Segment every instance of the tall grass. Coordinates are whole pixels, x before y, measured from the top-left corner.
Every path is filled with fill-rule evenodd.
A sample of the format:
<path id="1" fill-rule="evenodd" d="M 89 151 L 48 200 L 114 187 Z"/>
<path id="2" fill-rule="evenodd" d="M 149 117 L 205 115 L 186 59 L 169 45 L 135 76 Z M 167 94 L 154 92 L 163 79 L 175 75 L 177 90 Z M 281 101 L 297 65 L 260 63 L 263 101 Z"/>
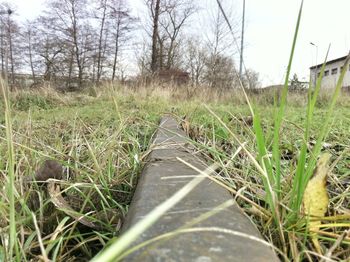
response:
<path id="1" fill-rule="evenodd" d="M 324 74 L 325 66 L 328 56 L 329 50 L 328 48 L 327 54 L 316 83 L 315 89 L 310 88 L 308 94 L 308 103 L 307 108 L 306 119 L 304 129 L 304 140 L 301 150 L 300 150 L 298 162 L 292 189 L 291 200 L 291 205 L 293 212 L 290 216 L 290 223 L 294 223 L 294 222 L 297 217 L 299 212 L 303 194 L 305 188 L 308 180 L 309 180 L 311 175 L 306 172 L 306 176 L 304 176 L 305 171 L 306 171 L 305 167 L 307 159 L 307 152 L 310 133 L 310 130 L 316 103 L 321 87 L 322 78 Z M 317 156 L 317 154 L 313 156 Z"/>
<path id="2" fill-rule="evenodd" d="M 303 170 L 303 165 L 306 161 L 306 154 L 304 153 L 306 150 L 310 126 L 310 122 L 312 121 L 312 116 L 314 112 L 317 96 L 321 87 L 321 80 L 323 76 L 324 72 L 325 62 L 322 68 L 315 91 L 313 95 L 309 104 L 308 109 L 306 120 L 305 129 L 305 139 L 301 154 L 300 155 L 299 162 L 301 162 L 300 167 L 296 173 L 296 179 L 297 181 L 293 188 L 297 188 L 296 197 L 296 201 L 291 203 L 294 212 L 296 213 L 299 211 L 302 199 L 303 194 L 305 190 L 307 184 L 313 173 L 316 164 L 317 158 L 320 154 L 322 148 L 322 144 L 328 134 L 329 130 L 329 125 L 333 114 L 337 99 L 339 96 L 342 86 L 345 74 L 347 71 L 350 59 L 350 53 L 345 62 L 330 102 L 328 108 L 322 127 L 319 134 L 315 145 L 310 155 L 309 161 L 305 170 Z M 292 201 L 294 198 L 292 194 Z"/>
<path id="3" fill-rule="evenodd" d="M 308 148 L 310 136 L 310 131 L 318 97 L 320 93 L 322 79 L 324 74 L 325 64 L 327 60 L 328 52 L 323 65 L 315 87 L 310 87 L 308 91 L 306 113 L 303 134 L 303 140 L 297 161 L 297 165 L 295 171 L 293 171 L 293 181 L 291 187 L 286 186 L 282 188 L 282 181 L 290 174 L 283 174 L 281 160 L 281 129 L 285 115 L 285 111 L 287 106 L 287 99 L 289 84 L 289 79 L 302 15 L 303 5 L 303 0 L 300 6 L 290 55 L 284 85 L 278 100 L 276 98 L 275 105 L 273 127 L 272 135 L 269 131 L 265 132 L 262 124 L 261 117 L 255 105 L 251 107 L 251 111 L 253 118 L 253 127 L 255 138 L 257 155 L 257 159 L 259 163 L 258 171 L 260 172 L 266 194 L 265 199 L 267 204 L 280 235 L 280 240 L 284 251 L 287 252 L 287 243 L 284 237 L 289 229 L 295 230 L 294 226 L 299 218 L 305 189 L 313 173 L 316 166 L 317 159 L 321 152 L 322 144 L 325 140 L 329 131 L 329 125 L 334 111 L 334 107 L 341 91 L 343 80 L 349 64 L 350 54 L 344 63 L 341 73 L 332 96 L 329 100 L 327 107 L 327 113 L 324 119 L 314 146 L 312 150 L 308 154 Z M 215 117 L 219 119 L 221 124 L 228 129 L 222 120 L 212 112 Z M 250 102 L 247 96 L 247 102 L 250 108 Z M 284 202 L 287 198 L 289 203 Z"/>
<path id="4" fill-rule="evenodd" d="M 278 101 L 279 107 L 277 107 L 275 111 L 272 148 L 272 157 L 269 157 L 268 148 L 265 135 L 264 134 L 259 114 L 255 109 L 253 119 L 253 123 L 256 139 L 259 162 L 268 175 L 268 182 L 273 186 L 271 187 L 266 186 L 267 181 L 264 181 L 265 189 L 267 193 L 267 201 L 274 217 L 275 222 L 280 225 L 282 221 L 281 214 L 279 208 L 279 202 L 281 199 L 281 165 L 280 158 L 281 160 L 280 145 L 280 131 L 283 118 L 287 101 L 287 97 L 289 84 L 289 78 L 292 65 L 295 48 L 296 46 L 300 23 L 302 14 L 303 3 L 302 1 L 299 11 L 292 46 L 291 53 L 289 59 L 284 86 L 282 92 L 280 101 Z M 278 106 L 276 102 L 274 106 Z M 283 236 L 282 231 L 281 234 Z"/>
<path id="5" fill-rule="evenodd" d="M 280 133 L 286 106 L 287 106 L 287 99 L 289 78 L 301 19 L 303 3 L 302 1 L 299 12 L 291 52 L 287 69 L 285 81 L 280 100 L 276 102 L 271 157 L 269 151 L 269 146 L 267 141 L 268 135 L 264 134 L 259 113 L 253 108 L 254 128 L 258 154 L 258 159 L 261 166 L 267 174 L 268 181 L 264 180 L 265 189 L 267 193 L 267 201 L 276 222 L 280 223 L 284 221 L 281 217 L 280 206 L 279 202 L 290 192 L 282 192 L 281 183 L 282 175 L 281 170 Z M 289 222 L 293 223 L 300 211 L 303 194 L 307 184 L 315 168 L 316 162 L 321 150 L 321 146 L 325 139 L 329 130 L 329 123 L 331 119 L 337 99 L 341 90 L 343 81 L 349 61 L 349 56 L 344 63 L 343 69 L 339 78 L 332 97 L 329 102 L 326 115 L 315 146 L 309 156 L 307 154 L 307 149 L 309 138 L 311 125 L 316 103 L 320 90 L 325 67 L 325 62 L 322 67 L 315 88 L 310 87 L 308 93 L 308 100 L 304 130 L 304 135 L 303 144 L 299 155 L 297 168 L 294 175 L 290 198 L 291 212 L 294 219 Z M 324 61 L 327 62 L 327 55 Z M 267 184 L 273 185 L 269 187 Z"/>
<path id="6" fill-rule="evenodd" d="M 18 261 L 20 260 L 18 251 L 19 252 L 17 239 L 16 224 L 15 198 L 15 181 L 16 177 L 15 170 L 15 155 L 13 141 L 12 123 L 11 116 L 11 110 L 9 102 L 9 88 L 7 84 L 0 77 L 0 83 L 2 91 L 3 98 L 4 104 L 6 133 L 7 147 L 7 154 L 3 157 L 7 157 L 7 175 L 6 179 L 7 181 L 6 185 L 6 189 L 9 201 L 9 232 L 8 236 L 9 240 L 8 246 L 6 247 L 8 254 L 8 258 L 6 259 L 11 259 L 15 253 Z"/>
<path id="7" fill-rule="evenodd" d="M 5 261 L 26 261 L 44 256 L 54 261 L 78 256 L 88 260 L 117 233 L 120 222 L 126 212 L 145 154 L 147 154 L 148 142 L 156 126 L 159 110 L 163 110 L 158 105 L 140 100 L 132 102 L 126 97 L 117 96 L 112 92 L 121 107 L 116 115 L 110 95 L 102 98 L 90 98 L 82 94 L 52 94 L 52 100 L 49 93 L 40 94 L 40 91 L 9 93 L 6 86 L 2 84 L 0 106 L 2 111 L 0 115 L 0 187 L 7 189 L 0 192 L 0 260 L 4 256 Z M 65 168 L 64 180 L 59 182 L 63 197 L 71 204 L 77 215 L 85 218 L 99 226 L 100 231 L 88 230 L 63 210 L 55 208 L 46 191 L 46 184 L 40 185 L 25 182 L 34 175 L 37 169 L 45 159 L 53 159 L 59 161 Z M 35 105 L 42 99 L 25 100 L 28 107 L 21 107 L 21 100 L 26 94 L 53 101 L 49 109 Z M 10 101 L 15 101 L 15 108 L 11 108 Z M 78 102 L 76 97 L 82 97 Z"/>
<path id="8" fill-rule="evenodd" d="M 283 191 L 288 187 L 282 187 L 282 182 L 288 174 L 284 174 L 281 161 L 281 130 L 286 111 L 289 83 L 289 79 L 300 26 L 303 8 L 303 0 L 300 6 L 290 55 L 284 84 L 280 98 L 275 104 L 275 111 L 273 124 L 272 141 L 270 141 L 271 134 L 264 131 L 260 115 L 254 105 L 251 109 L 253 116 L 253 127 L 256 143 L 257 159 L 254 159 L 253 154 L 246 149 L 241 141 L 213 111 L 209 110 L 230 133 L 239 144 L 246 152 L 253 163 L 260 173 L 266 195 L 265 199 L 267 203 L 280 237 L 280 244 L 285 254 L 289 253 L 287 245 L 294 241 L 290 239 L 286 240 L 287 232 L 297 230 L 294 226 L 300 217 L 300 212 L 305 188 L 313 173 L 315 168 L 317 159 L 321 152 L 321 145 L 325 141 L 336 102 L 342 87 L 343 80 L 349 60 L 347 57 L 333 94 L 329 101 L 327 108 L 327 113 L 324 119 L 324 123 L 318 135 L 316 143 L 311 152 L 308 154 L 308 147 L 313 116 L 315 112 L 317 99 L 320 93 L 322 79 L 324 74 L 325 62 L 323 65 L 315 87 L 310 87 L 307 96 L 306 116 L 304 125 L 303 136 L 303 142 L 297 160 L 297 164 L 296 168 L 293 172 L 292 185 L 287 191 Z M 120 246 L 122 238 L 114 246 Z M 115 254 L 110 247 L 109 255 Z M 248 104 L 251 104 L 248 99 Z M 286 198 L 289 203 L 286 203 Z"/>
<path id="9" fill-rule="evenodd" d="M 197 180 L 175 195 L 149 214 L 149 216 L 124 236 L 114 243 L 115 230 L 109 222 L 92 215 L 85 208 L 99 211 L 106 216 L 111 211 L 126 214 L 127 204 L 118 202 L 118 193 L 122 192 L 131 194 L 151 135 L 160 114 L 164 112 L 188 113 L 206 118 L 205 112 L 195 112 L 202 102 L 221 109 L 227 103 L 239 105 L 246 105 L 244 88 L 225 92 L 209 89 L 187 90 L 170 86 L 165 88 L 160 86 L 140 87 L 136 90 L 131 90 L 127 87 L 120 86 L 110 94 L 111 85 L 99 90 L 106 94 L 98 94 L 94 98 L 76 94 L 69 96 L 61 96 L 51 90 L 22 92 L 9 95 L 8 87 L 1 81 L 2 98 L 0 105 L 4 107 L 5 137 L 0 137 L 1 141 L 6 141 L 5 161 L 0 164 L 1 173 L 6 173 L 6 193 L 7 197 L 0 200 L 0 204 L 6 207 L 8 225 L 3 244 L 6 249 L 6 259 L 21 261 L 25 257 L 39 256 L 37 249 L 40 248 L 41 254 L 53 260 L 63 260 L 74 256 L 74 251 L 87 258 L 91 258 L 96 251 L 95 246 L 107 246 L 108 240 L 112 242 L 105 252 L 96 257 L 94 261 L 107 261 L 124 256 L 128 245 L 195 186 Z M 280 100 L 275 103 L 272 132 L 266 131 L 262 116 L 258 110 L 258 106 L 270 106 L 273 102 L 272 90 L 256 94 L 248 92 L 253 116 L 253 132 L 256 145 L 254 149 L 248 147 L 213 110 L 212 114 L 220 120 L 221 126 L 213 126 L 211 144 L 196 144 L 212 155 L 220 164 L 226 178 L 230 178 L 229 163 L 232 158 L 214 148 L 218 130 L 226 129 L 244 151 L 253 167 L 232 168 L 236 172 L 243 172 L 245 168 L 250 175 L 254 176 L 259 173 L 264 185 L 266 208 L 263 201 L 254 203 L 251 197 L 238 194 L 233 181 L 227 179 L 218 183 L 254 207 L 262 220 L 266 219 L 265 229 L 270 226 L 269 218 L 272 216 L 274 223 L 272 237 L 277 230 L 280 238 L 274 241 L 288 254 L 288 233 L 300 230 L 296 225 L 299 218 L 302 199 L 307 184 L 315 168 L 317 158 L 320 154 L 323 141 L 326 139 L 349 59 L 345 63 L 332 97 L 321 102 L 327 111 L 312 151 L 308 149 L 314 117 L 321 92 L 321 83 L 324 73 L 325 63 L 314 87 L 309 89 L 306 95 L 289 93 L 288 84 L 303 8 L 302 2 L 299 12 L 285 81 Z M 84 200 L 79 203 L 80 215 L 91 218 L 95 222 L 103 226 L 104 230 L 97 232 L 81 232 L 77 222 L 60 212 L 50 230 L 43 225 L 46 210 L 50 202 L 36 185 L 32 191 L 39 195 L 40 206 L 33 215 L 30 211 L 16 213 L 16 189 L 18 185 L 16 176 L 32 174 L 34 166 L 44 158 L 56 158 L 67 167 L 67 174 L 76 176 L 62 184 L 65 194 Z M 281 136 L 287 105 L 306 105 L 306 115 L 302 133 L 302 142 L 296 166 L 290 162 L 292 177 L 291 187 L 287 181 L 288 174 L 281 161 Z M 34 111 L 37 119 L 45 119 L 41 122 L 28 123 L 27 130 L 20 132 L 12 128 L 11 105 L 16 110 L 31 118 L 30 109 Z M 19 227 L 30 234 L 24 237 L 24 244 L 19 237 Z M 28 220 L 34 221 L 34 228 L 27 224 Z M 18 199 L 18 203 L 29 199 Z M 38 108 L 44 111 L 38 113 Z"/>
<path id="10" fill-rule="evenodd" d="M 84 232 L 76 221 L 56 210 L 57 216 L 49 229 L 44 219 L 50 202 L 40 188 L 34 185 L 31 190 L 41 197 L 39 209 L 33 209 L 37 222 L 32 218 L 31 210 L 16 213 L 17 230 L 13 236 L 14 247 L 12 253 L 6 249 L 6 258 L 14 260 L 19 257 L 31 259 L 45 253 L 50 260 L 63 260 L 78 255 L 89 259 L 101 248 L 114 238 L 115 231 L 108 221 L 102 220 L 89 212 L 93 209 L 103 214 L 120 211 L 125 214 L 127 210 L 125 204 L 118 201 L 119 190 L 130 195 L 145 155 L 149 139 L 160 114 L 167 112 L 195 117 L 203 127 L 209 123 L 211 137 L 202 142 L 197 142 L 196 145 L 212 156 L 220 165 L 224 179 L 218 183 L 236 195 L 237 199 L 252 207 L 264 220 L 268 220 L 272 215 L 271 209 L 267 210 L 264 202 L 244 193 L 244 188 L 259 180 L 255 177 L 258 171 L 275 198 L 270 200 L 277 212 L 273 215 L 279 219 L 281 237 L 276 239 L 276 222 L 273 228 L 268 221 L 262 228 L 262 232 L 269 227 L 275 243 L 280 248 L 280 238 L 286 236 L 289 230 L 303 231 L 293 225 L 295 212 L 284 207 L 289 205 L 292 198 L 284 167 L 281 172 L 281 190 L 277 191 L 269 182 L 265 161 L 271 162 L 273 179 L 275 174 L 271 152 L 272 133 L 265 132 L 267 122 L 265 117 L 256 113 L 263 106 L 268 112 L 271 104 L 270 92 L 253 95 L 254 115 L 261 124 L 259 137 L 264 141 L 262 149 L 266 152 L 259 158 L 258 150 L 251 147 L 250 141 L 257 141 L 256 131 L 247 128 L 240 134 L 236 135 L 232 128 L 232 123 L 226 118 L 221 125 L 216 123 L 201 104 L 201 98 L 192 102 L 178 90 L 175 98 L 168 89 L 154 87 L 152 92 L 145 90 L 140 93 L 131 91 L 123 87 L 109 94 L 110 87 L 105 88 L 106 93 L 93 98 L 77 94 L 60 95 L 48 110 L 34 105 L 38 100 L 31 100 L 29 106 L 25 108 L 18 103 L 12 109 L 7 105 L 6 117 L 9 123 L 14 123 L 12 134 L 8 134 L 9 128 L 4 115 L 0 115 L 0 122 L 6 124 L 0 126 L 0 146 L 0 151 L 7 157 L 0 160 L 0 174 L 7 174 L 9 169 L 8 154 L 8 142 L 15 146 L 14 154 L 18 179 L 14 179 L 17 188 L 22 176 L 32 174 L 38 164 L 45 158 L 57 159 L 67 167 L 69 179 L 60 185 L 67 196 L 73 196 L 81 200 L 75 210 L 80 210 L 79 214 L 90 218 L 96 223 L 102 226 L 105 230 Z M 250 109 L 246 106 L 242 106 L 242 91 L 236 91 L 236 99 L 234 92 L 220 102 L 220 98 L 208 105 L 214 111 L 223 112 L 230 111 L 232 116 L 239 118 L 239 113 L 246 114 Z M 228 164 L 232 158 L 232 149 L 228 154 L 217 149 L 224 138 L 224 143 L 230 143 L 224 129 L 229 129 L 241 143 L 245 148 L 233 164 Z M 319 102 L 314 94 L 323 92 L 318 87 L 309 90 L 308 121 L 310 130 L 314 119 L 319 119 L 319 116 L 313 116 Z M 6 211 L 10 212 L 10 195 L 0 191 L 0 208 L 6 207 Z M 243 189 L 239 190 L 235 185 L 242 185 L 231 179 L 233 174 L 242 174 Z M 305 96 L 292 94 L 294 105 L 304 104 Z M 14 191 L 14 202 L 30 202 L 26 195 L 17 199 Z M 305 171 L 312 156 L 318 158 L 306 150 Z M 21 100 L 22 94 L 10 94 L 10 101 L 14 101 L 14 96 Z M 24 244 L 19 231 L 23 229 L 30 234 L 24 236 Z M 1 182 L 9 190 L 16 187 L 9 187 L 10 180 Z M 227 101 L 228 97 L 238 102 L 236 107 Z M 304 143 L 310 135 L 302 132 Z M 51 101 L 50 94 L 43 94 L 45 98 Z M 322 102 L 323 109 L 325 103 L 331 103 L 330 99 Z M 291 163 L 291 173 L 297 174 Z M 41 95 L 34 90 L 31 95 Z M 5 213 L 0 215 L 0 223 L 3 219 Z M 279 137 L 280 143 L 284 143 L 283 137 Z M 248 161 L 243 157 L 249 153 Z M 1 105 L 5 110 L 4 98 Z M 203 94 L 203 101 L 209 101 Z M 19 250 L 16 256 L 16 242 Z M 41 230 L 41 242 L 39 232 L 36 227 Z M 12 111 L 9 120 L 7 113 Z M 281 126 L 284 127 L 283 114 Z M 178 233 L 194 232 L 190 230 Z M 87 210 L 81 209 L 86 204 Z M 120 251 L 121 256 L 127 254 Z M 254 139 L 249 138 L 254 133 Z M 6 248 L 10 246 L 3 244 Z"/>

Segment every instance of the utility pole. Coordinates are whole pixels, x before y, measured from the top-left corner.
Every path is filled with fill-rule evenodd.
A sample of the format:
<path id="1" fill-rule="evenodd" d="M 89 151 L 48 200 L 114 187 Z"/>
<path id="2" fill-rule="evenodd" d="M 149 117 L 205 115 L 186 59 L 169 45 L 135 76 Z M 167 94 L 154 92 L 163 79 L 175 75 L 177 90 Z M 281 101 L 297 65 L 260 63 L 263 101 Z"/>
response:
<path id="1" fill-rule="evenodd" d="M 242 25 L 241 42 L 240 59 L 240 63 L 239 74 L 241 80 L 242 78 L 242 72 L 243 60 L 244 38 L 244 32 L 245 16 L 245 0 L 243 0 L 243 8 Z"/>

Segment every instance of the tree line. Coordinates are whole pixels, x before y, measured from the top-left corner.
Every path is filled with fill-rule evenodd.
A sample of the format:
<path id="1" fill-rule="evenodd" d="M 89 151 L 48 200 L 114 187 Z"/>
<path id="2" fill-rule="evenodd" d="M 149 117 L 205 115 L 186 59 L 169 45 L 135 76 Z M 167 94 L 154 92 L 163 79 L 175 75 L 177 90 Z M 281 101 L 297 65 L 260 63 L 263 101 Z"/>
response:
<path id="1" fill-rule="evenodd" d="M 192 86 L 204 85 L 215 88 L 226 89 L 237 85 L 238 78 L 233 57 L 237 52 L 232 35 L 219 8 L 202 9 L 199 2 L 191 0 L 143 0 L 142 14 L 137 17 L 133 15 L 129 3 L 125 0 L 46 0 L 44 10 L 33 20 L 21 21 L 16 7 L 9 2 L 0 3 L 0 49 L 2 77 L 7 79 L 10 85 L 16 85 L 16 74 L 25 72 L 29 75 L 34 85 L 43 81 L 57 83 L 58 88 L 82 88 L 87 83 L 99 84 L 104 81 L 124 81 L 128 78 L 156 77 L 158 72 L 188 72 Z M 240 80 L 254 87 L 259 84 L 258 73 L 247 69 L 247 74 Z M 201 17 L 206 19 L 199 26 L 206 29 L 199 32 L 193 26 Z M 227 15 L 233 22 L 238 20 L 233 14 L 234 9 L 228 9 Z"/>

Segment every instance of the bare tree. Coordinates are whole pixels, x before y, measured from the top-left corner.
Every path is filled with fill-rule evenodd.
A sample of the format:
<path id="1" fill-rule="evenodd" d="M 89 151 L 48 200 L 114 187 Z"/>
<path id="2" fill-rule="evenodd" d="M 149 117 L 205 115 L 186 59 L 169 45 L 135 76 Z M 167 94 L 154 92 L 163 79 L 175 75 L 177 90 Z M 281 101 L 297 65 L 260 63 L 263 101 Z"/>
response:
<path id="1" fill-rule="evenodd" d="M 160 11 L 160 0 L 147 0 L 147 5 L 151 12 L 152 20 L 153 24 L 152 25 L 153 29 L 152 34 L 152 43 L 151 64 L 151 69 L 152 73 L 156 72 L 158 68 L 157 67 L 157 61 L 158 57 L 159 57 L 157 48 L 158 42 L 159 33 L 158 31 Z"/>
<path id="2" fill-rule="evenodd" d="M 149 11 L 151 20 L 151 30 L 146 28 L 146 32 L 151 38 L 151 58 L 150 67 L 152 74 L 159 70 L 177 68 L 181 56 L 180 52 L 182 43 L 180 37 L 181 34 L 184 30 L 187 22 L 190 17 L 196 10 L 196 9 L 191 0 L 146 0 L 146 5 Z"/>
<path id="3" fill-rule="evenodd" d="M 251 89 L 256 89 L 261 88 L 261 83 L 259 75 L 260 74 L 252 69 L 247 69 L 243 77 L 243 81 L 247 81 L 249 83 L 243 86 L 250 88 Z"/>
<path id="4" fill-rule="evenodd" d="M 226 22 L 219 8 L 214 9 L 216 10 L 209 10 L 208 16 L 211 17 L 209 27 L 209 31 L 206 37 L 207 38 L 206 43 L 209 53 L 208 57 L 206 61 L 205 80 L 210 87 L 222 89 L 234 86 L 236 78 L 235 69 L 233 58 L 237 51 L 234 47 L 234 40 Z M 232 20 L 234 20 L 230 8 L 227 8 L 227 12 L 226 15 Z"/>
<path id="5" fill-rule="evenodd" d="M 204 78 L 207 83 L 210 87 L 222 90 L 228 89 L 233 87 L 236 81 L 235 66 L 232 58 L 228 56 L 217 54 L 211 54 L 206 61 L 206 66 Z"/>
<path id="6" fill-rule="evenodd" d="M 64 40 L 66 55 L 66 62 L 68 62 L 68 80 L 67 84 L 69 85 L 73 77 L 77 77 L 78 83 L 77 81 L 78 87 L 82 86 L 83 79 L 86 59 L 85 53 L 87 52 L 86 45 L 87 37 L 85 33 L 90 31 L 85 29 L 88 27 L 88 23 L 86 6 L 87 4 L 86 0 L 48 0 L 48 9 L 44 17 L 52 22 L 48 27 L 50 29 L 55 31 L 59 39 Z"/>
<path id="7" fill-rule="evenodd" d="M 14 29 L 15 25 L 11 19 L 11 16 L 13 12 L 13 10 L 9 8 L 7 11 L 8 12 L 7 27 L 9 52 L 8 53 L 11 65 L 11 80 L 13 85 L 15 80 L 14 71 L 14 66 L 13 43 L 13 37 Z"/>
<path id="8" fill-rule="evenodd" d="M 12 87 L 15 82 L 15 68 L 16 64 L 15 57 L 15 51 L 17 55 L 19 53 L 16 45 L 16 40 L 19 36 L 19 26 L 13 18 L 15 11 L 15 7 L 8 2 L 3 2 L 5 3 L 0 4 L 1 28 L 1 51 L 2 73 L 3 75 L 8 76 L 8 73 L 10 73 Z"/>
<path id="9" fill-rule="evenodd" d="M 38 58 L 35 51 L 36 51 L 34 47 L 36 43 L 38 43 L 39 39 L 38 38 L 38 31 L 37 31 L 35 22 L 27 20 L 24 24 L 23 27 L 21 35 L 22 36 L 21 41 L 23 43 L 22 47 L 24 56 L 24 59 L 28 64 L 30 68 L 32 77 L 34 84 L 36 81 L 36 71 L 39 63 Z"/>
<path id="10" fill-rule="evenodd" d="M 56 32 L 56 27 L 51 25 L 54 23 L 55 19 L 47 15 L 39 17 L 35 22 L 34 21 L 36 34 L 33 40 L 33 50 L 36 56 L 38 56 L 38 68 L 39 72 L 43 75 L 45 81 L 52 81 L 56 79 L 57 75 L 64 76 L 66 75 L 67 59 L 67 49 L 68 45 L 61 35 Z"/>
<path id="11" fill-rule="evenodd" d="M 167 38 L 167 49 L 166 60 L 165 64 L 167 70 L 173 67 L 175 63 L 176 56 L 178 55 L 177 51 L 179 48 L 180 41 L 179 40 L 179 36 L 181 32 L 186 24 L 186 22 L 195 11 L 196 9 L 192 2 L 187 0 L 168 0 L 165 5 L 163 14 L 160 20 L 160 25 L 162 26 L 163 32 Z M 166 57 L 161 53 L 161 60 Z"/>
<path id="12" fill-rule="evenodd" d="M 107 78 L 124 80 L 128 70 L 133 68 L 130 64 L 131 59 L 125 60 L 123 55 L 132 53 L 132 47 L 138 61 L 138 65 L 142 74 L 156 73 L 166 75 L 166 71 L 181 74 L 181 70 L 188 70 L 194 86 L 203 84 L 216 88 L 225 89 L 235 84 L 235 65 L 233 59 L 235 52 L 232 37 L 220 11 L 215 8 L 205 12 L 206 17 L 211 17 L 210 21 L 202 28 L 208 28 L 204 38 L 187 29 L 191 17 L 198 9 L 191 0 L 144 0 L 149 12 L 146 17 L 146 34 L 141 34 L 136 27 L 136 19 L 131 16 L 126 0 L 46 0 L 47 7 L 39 18 L 34 21 L 18 22 L 9 4 L 0 4 L 0 50 L 1 68 L 3 75 L 8 73 L 11 83 L 15 83 L 15 72 L 29 72 L 34 81 L 39 80 L 43 76 L 46 81 L 56 81 L 56 86 L 71 87 L 82 87 L 85 82 L 89 80 L 98 83 Z M 255 86 L 258 81 L 257 73 L 251 72 L 252 81 L 251 85 Z M 133 37 L 139 39 L 140 34 L 144 42 L 131 41 Z M 228 11 L 229 20 L 234 20 L 232 14 Z"/>
<path id="13" fill-rule="evenodd" d="M 7 43 L 6 24 L 5 20 L 6 18 L 5 16 L 6 12 L 2 6 L 1 5 L 0 23 L 0 47 L 1 63 L 1 67 L 2 77 L 5 77 L 6 72 L 5 71 L 5 59 L 7 56 Z"/>
<path id="14" fill-rule="evenodd" d="M 186 50 L 186 59 L 185 57 L 187 68 L 185 69 L 189 70 L 191 76 L 192 82 L 195 86 L 199 86 L 199 85 L 202 81 L 204 76 L 204 72 L 206 64 L 208 53 L 206 49 L 201 45 L 201 41 L 198 39 L 191 39 L 187 41 Z"/>
<path id="15" fill-rule="evenodd" d="M 102 56 L 104 52 L 105 49 L 103 44 L 103 40 L 106 33 L 105 24 L 106 26 L 106 20 L 108 9 L 108 3 L 107 5 L 108 0 L 100 0 L 99 3 L 98 10 L 102 10 L 99 12 L 101 13 L 99 18 L 100 20 L 99 40 L 98 44 L 97 63 L 97 75 L 96 79 L 97 83 L 101 80 L 100 79 L 102 72 Z"/>
<path id="16" fill-rule="evenodd" d="M 148 47 L 146 38 L 145 40 L 144 38 L 143 41 L 142 41 L 136 45 L 135 44 L 134 53 L 135 57 L 136 57 L 138 69 L 141 76 L 144 76 L 148 74 L 150 69 L 150 62 L 151 54 L 150 56 L 151 51 Z"/>
<path id="17" fill-rule="evenodd" d="M 130 38 L 130 32 L 132 31 L 135 20 L 130 14 L 130 12 L 124 0 L 98 0 L 96 11 L 94 16 L 99 22 L 99 26 L 96 33 L 98 36 L 98 42 L 96 45 L 96 52 L 93 56 L 94 63 L 93 70 L 93 76 L 96 70 L 96 82 L 99 82 L 103 74 L 108 73 L 111 75 L 111 79 L 114 80 L 116 75 L 119 57 L 121 53 L 121 48 L 125 46 Z M 106 70 L 103 68 L 109 68 Z"/>
<path id="18" fill-rule="evenodd" d="M 113 57 L 112 66 L 112 81 L 115 80 L 116 73 L 118 62 L 120 55 L 122 46 L 125 46 L 130 39 L 131 38 L 130 34 L 134 28 L 134 25 L 137 20 L 130 15 L 130 11 L 123 0 L 112 0 L 111 12 L 110 14 L 111 26 L 110 24 L 111 30 L 111 42 L 114 43 L 112 50 Z"/>

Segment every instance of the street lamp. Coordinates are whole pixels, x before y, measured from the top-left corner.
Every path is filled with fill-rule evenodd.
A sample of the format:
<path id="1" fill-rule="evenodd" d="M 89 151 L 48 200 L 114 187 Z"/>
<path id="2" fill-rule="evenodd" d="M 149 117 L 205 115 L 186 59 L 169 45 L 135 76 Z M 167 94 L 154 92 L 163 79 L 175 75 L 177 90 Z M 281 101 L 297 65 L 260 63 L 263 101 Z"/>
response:
<path id="1" fill-rule="evenodd" d="M 316 49 L 316 61 L 315 70 L 315 74 L 313 83 L 315 84 L 317 79 L 317 74 L 318 66 L 317 68 L 318 53 L 318 45 L 314 44 L 316 43 L 310 42 L 310 45 L 314 46 Z"/>

